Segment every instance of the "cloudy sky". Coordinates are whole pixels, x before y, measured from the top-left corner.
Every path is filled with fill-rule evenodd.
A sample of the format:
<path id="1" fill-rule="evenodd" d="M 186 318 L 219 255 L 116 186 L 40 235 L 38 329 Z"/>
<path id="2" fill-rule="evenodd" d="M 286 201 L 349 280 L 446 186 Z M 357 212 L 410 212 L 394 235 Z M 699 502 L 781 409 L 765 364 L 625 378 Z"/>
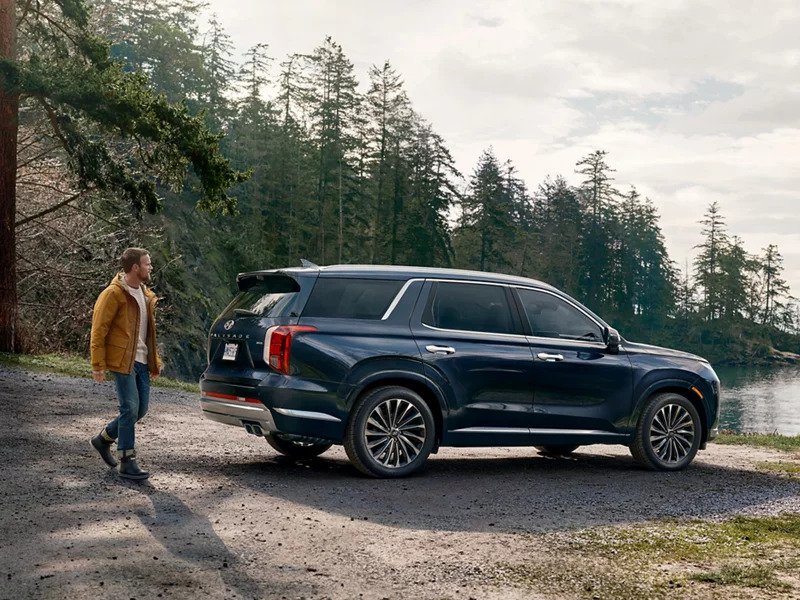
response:
<path id="1" fill-rule="evenodd" d="M 748 251 L 758 254 L 768 243 L 776 243 L 784 258 L 785 274 L 795 295 L 800 295 L 800 4 L 796 0 L 755 2 L 731 0 L 712 2 L 691 1 L 469 0 L 292 0 L 232 0 L 211 0 L 210 5 L 240 53 L 257 43 L 266 43 L 277 63 L 293 52 L 308 53 L 330 35 L 354 64 L 359 81 L 366 87 L 368 67 L 388 59 L 402 76 L 414 108 L 445 138 L 462 173 L 470 174 L 482 151 L 492 145 L 499 160 L 511 159 L 532 190 L 548 175 L 561 175 L 575 184 L 574 163 L 594 149 L 607 149 L 618 187 L 625 192 L 632 183 L 658 207 L 671 258 L 682 267 L 701 238 L 699 221 L 711 201 L 718 201 L 731 234 L 741 236 Z"/>

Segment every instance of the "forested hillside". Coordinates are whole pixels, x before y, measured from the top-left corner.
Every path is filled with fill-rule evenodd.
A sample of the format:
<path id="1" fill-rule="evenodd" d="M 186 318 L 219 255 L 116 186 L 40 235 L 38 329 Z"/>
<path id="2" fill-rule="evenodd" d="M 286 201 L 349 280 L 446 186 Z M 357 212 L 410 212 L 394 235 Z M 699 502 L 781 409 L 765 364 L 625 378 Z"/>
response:
<path id="1" fill-rule="evenodd" d="M 153 253 L 155 291 L 162 297 L 160 334 L 169 373 L 195 379 L 204 367 L 206 331 L 220 309 L 231 299 L 237 272 L 297 265 L 302 257 L 318 264 L 377 263 L 440 266 L 506 272 L 547 281 L 576 297 L 631 339 L 698 352 L 715 361 L 749 360 L 774 354 L 772 348 L 800 352 L 798 309 L 783 278 L 779 248 L 747 249 L 725 225 L 723 207 L 710 203 L 697 230 L 698 257 L 692 265 L 678 266 L 668 257 L 654 201 L 641 196 L 633 185 L 617 184 L 608 154 L 600 149 L 563 167 L 564 173 L 532 184 L 522 181 L 512 163 L 486 149 L 470 173 L 459 173 L 445 141 L 414 107 L 390 61 L 377 56 L 366 80 L 359 80 L 345 50 L 329 37 L 300 55 L 271 56 L 267 39 L 240 57 L 233 54 L 233 42 L 216 20 L 202 21 L 200 3 L 193 0 L 95 0 L 86 28 L 110 42 L 110 55 L 129 75 L 139 73 L 165 101 L 176 103 L 220 135 L 219 151 L 234 171 L 248 172 L 248 178 L 230 176 L 230 196 L 236 198 L 236 214 L 230 215 L 232 204 L 204 204 L 204 184 L 194 163 L 186 186 L 180 183 L 191 160 L 140 138 L 142 129 L 114 129 L 76 109 L 40 101 L 35 92 L 21 96 L 17 173 L 16 249 L 22 351 L 88 351 L 89 320 L 94 299 L 115 272 L 114 260 L 127 245 L 145 246 Z M 136 166 L 143 180 L 156 181 L 162 207 L 131 204 L 103 172 L 89 187 L 62 125 L 79 123 L 87 141 L 82 152 L 92 152 L 94 140 L 104 140 L 110 152 Z M 35 64 L 46 32 L 50 62 L 67 61 L 73 52 L 64 9 L 74 2 L 39 2 L 35 15 L 22 0 L 17 2 L 18 60 Z M 118 82 L 109 81 L 105 93 L 116 95 Z"/>

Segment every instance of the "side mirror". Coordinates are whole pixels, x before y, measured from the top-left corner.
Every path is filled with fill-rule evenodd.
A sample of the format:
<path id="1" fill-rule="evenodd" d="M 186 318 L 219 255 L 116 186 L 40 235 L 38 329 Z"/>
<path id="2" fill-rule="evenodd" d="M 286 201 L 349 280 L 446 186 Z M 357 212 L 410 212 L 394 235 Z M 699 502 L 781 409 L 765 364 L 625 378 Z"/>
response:
<path id="1" fill-rule="evenodd" d="M 617 330 L 613 329 L 614 328 L 605 327 L 603 333 L 608 352 L 612 354 L 618 354 L 621 337 Z"/>

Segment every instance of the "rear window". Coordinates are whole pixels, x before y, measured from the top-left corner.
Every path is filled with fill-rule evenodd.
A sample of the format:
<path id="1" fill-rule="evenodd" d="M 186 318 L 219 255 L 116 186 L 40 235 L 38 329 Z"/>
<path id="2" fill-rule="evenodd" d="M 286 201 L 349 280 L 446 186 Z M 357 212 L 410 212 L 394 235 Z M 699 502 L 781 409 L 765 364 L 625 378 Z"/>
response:
<path id="1" fill-rule="evenodd" d="M 405 282 L 400 280 L 326 278 L 319 278 L 312 292 L 303 312 L 303 317 L 340 318 L 359 319 L 380 319 L 386 312 L 391 303 Z"/>
<path id="2" fill-rule="evenodd" d="M 247 279 L 241 282 L 241 287 L 246 288 L 238 294 L 222 313 L 221 318 L 231 318 L 251 316 L 256 317 L 298 317 L 299 307 L 298 307 L 300 284 L 290 277 L 268 277 L 261 280 L 255 279 Z"/>

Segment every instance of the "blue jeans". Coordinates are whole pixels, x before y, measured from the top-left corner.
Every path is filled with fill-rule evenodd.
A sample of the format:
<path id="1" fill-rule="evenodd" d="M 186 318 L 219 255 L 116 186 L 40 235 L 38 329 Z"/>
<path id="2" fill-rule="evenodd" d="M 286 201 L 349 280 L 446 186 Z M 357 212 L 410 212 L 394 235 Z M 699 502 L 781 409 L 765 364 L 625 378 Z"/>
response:
<path id="1" fill-rule="evenodd" d="M 150 377 L 147 365 L 135 361 L 133 372 L 129 375 L 113 372 L 119 403 L 119 415 L 107 425 L 105 429 L 108 436 L 117 440 L 117 450 L 124 455 L 135 448 L 135 425 L 137 421 L 144 417 L 147 412 L 149 403 Z"/>

